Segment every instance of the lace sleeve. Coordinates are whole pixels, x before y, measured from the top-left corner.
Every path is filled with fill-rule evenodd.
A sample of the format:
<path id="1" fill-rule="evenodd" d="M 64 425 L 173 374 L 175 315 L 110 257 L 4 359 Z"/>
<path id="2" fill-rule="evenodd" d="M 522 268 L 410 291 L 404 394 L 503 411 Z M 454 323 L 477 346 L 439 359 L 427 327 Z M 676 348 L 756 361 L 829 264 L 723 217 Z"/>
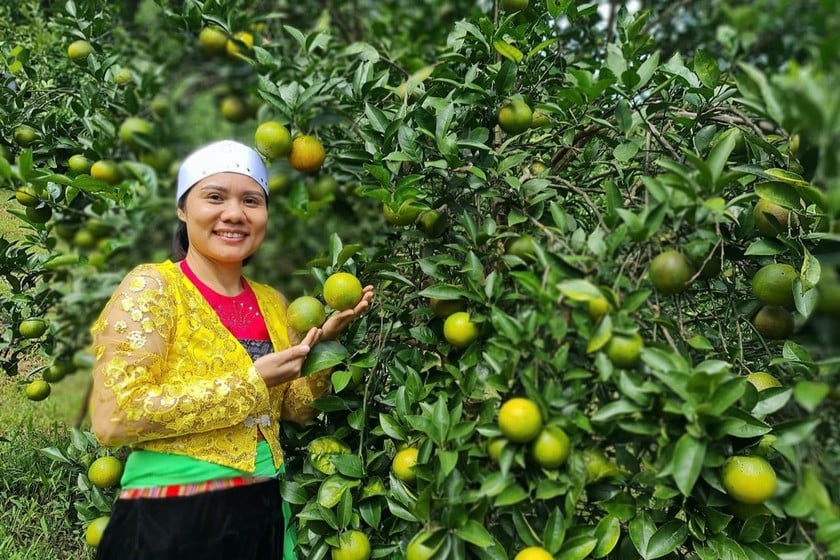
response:
<path id="1" fill-rule="evenodd" d="M 166 360 L 173 344 L 188 345 L 189 341 L 175 341 L 176 324 L 175 303 L 158 272 L 152 269 L 134 269 L 119 286 L 92 328 L 94 350 L 97 358 L 93 370 L 94 387 L 91 400 L 92 429 L 101 443 L 112 446 L 121 445 L 226 427 L 242 421 L 254 410 L 264 408 L 268 402 L 268 390 L 253 365 L 237 371 L 234 366 L 223 375 L 198 376 L 195 369 L 209 368 L 208 361 L 226 358 L 222 356 L 190 356 L 188 371 L 179 371 L 179 366 Z"/>
<path id="2" fill-rule="evenodd" d="M 289 383 L 288 387 L 284 395 L 281 418 L 286 421 L 292 421 L 302 426 L 315 417 L 318 411 L 310 406 L 313 401 L 329 392 L 331 385 L 331 370 L 324 370 L 303 378 L 299 378 Z"/>

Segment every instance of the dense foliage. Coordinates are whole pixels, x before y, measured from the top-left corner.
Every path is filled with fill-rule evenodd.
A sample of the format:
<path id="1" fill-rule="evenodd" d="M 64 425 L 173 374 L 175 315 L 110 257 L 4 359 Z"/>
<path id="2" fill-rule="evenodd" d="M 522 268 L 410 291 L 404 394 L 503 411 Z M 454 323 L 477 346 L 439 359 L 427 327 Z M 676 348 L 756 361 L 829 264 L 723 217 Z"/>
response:
<path id="1" fill-rule="evenodd" d="M 290 473 L 283 492 L 297 514 L 303 558 L 325 558 L 344 530 L 360 529 L 369 536 L 375 558 L 400 558 L 417 535 L 410 558 L 511 558 L 525 546 L 541 546 L 557 558 L 825 558 L 840 555 L 839 460 L 836 422 L 840 297 L 837 219 L 840 215 L 840 76 L 837 71 L 839 15 L 830 0 L 578 3 L 570 0 L 536 0 L 524 11 L 508 12 L 487 1 L 276 2 L 219 1 L 68 2 L 49 6 L 29 0 L 0 10 L 1 51 L 7 82 L 0 113 L 3 130 L 0 185 L 19 229 L 2 235 L 0 273 L 10 289 L 0 304 L 0 354 L 6 373 L 27 381 L 59 368 L 87 375 L 87 327 L 124 271 L 141 261 L 165 259 L 174 222 L 173 175 L 178 159 L 200 143 L 225 136 L 252 143 L 257 123 L 276 119 L 295 133 L 313 134 L 326 146 L 327 162 L 317 174 L 296 173 L 282 158 L 272 162 L 271 235 L 247 272 L 291 295 L 318 294 L 331 271 L 346 270 L 377 286 L 376 307 L 341 340 L 348 353 L 333 375 L 335 392 L 315 403 L 324 414 L 304 429 L 284 428 Z M 536 402 L 541 423 L 567 433 L 571 452 L 559 465 L 545 467 L 529 444 L 507 441 L 497 421 L 500 405 L 517 396 Z M 775 471 L 779 486 L 768 501 L 744 505 L 731 496 L 721 467 L 733 455 L 764 456 Z M 113 494 L 91 487 L 83 474 L 94 450 L 83 432 L 74 432 L 73 446 L 46 451 L 65 468 L 82 473 L 73 491 L 81 524 L 107 511 Z M 432 301 L 457 299 L 479 331 L 475 342 L 451 345 Z M 207 54 L 198 35 L 211 25 L 255 43 L 228 43 L 238 54 Z M 511 100 L 527 104 L 536 114 L 519 134 L 497 124 L 499 109 Z M 110 182 L 70 168 L 68 158 L 117 161 L 120 177 Z M 770 264 L 792 264 L 794 277 L 780 289 L 755 284 L 756 272 Z M 396 452 L 407 447 L 419 450 L 412 477 L 390 467 Z M 48 320 L 47 333 L 27 339 L 21 321 L 38 317 Z M 75 63 L 66 47 L 78 38 L 90 42 L 94 53 Z M 150 123 L 149 133 L 122 134 L 120 125 L 131 116 Z M 747 374 L 769 371 L 781 384 L 758 389 Z M 653 259 L 668 250 L 678 270 L 659 273 Z M 325 434 L 336 438 L 325 451 L 309 443 Z M 43 367 L 20 369 L 19 362 L 40 357 Z M 781 210 L 753 212 L 760 199 Z"/>

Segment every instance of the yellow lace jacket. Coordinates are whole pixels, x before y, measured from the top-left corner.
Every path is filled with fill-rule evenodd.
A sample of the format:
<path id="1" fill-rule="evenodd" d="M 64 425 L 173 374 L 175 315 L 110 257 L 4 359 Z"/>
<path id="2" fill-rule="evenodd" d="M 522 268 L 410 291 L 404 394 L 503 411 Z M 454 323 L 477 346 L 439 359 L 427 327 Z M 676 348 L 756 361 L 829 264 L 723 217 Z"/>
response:
<path id="1" fill-rule="evenodd" d="M 213 309 L 175 263 L 168 262 L 140 265 L 130 272 L 115 291 L 91 329 L 96 360 L 93 370 L 94 385 L 90 405 L 93 432 L 104 446 L 127 445 L 131 447 L 185 455 L 250 472 L 255 469 L 256 445 L 259 429 L 270 446 L 276 467 L 282 465 L 283 457 L 279 437 L 280 419 L 303 424 L 314 416 L 311 401 L 329 390 L 329 371 L 322 372 L 268 389 L 247 352 L 233 335 L 224 327 Z M 280 293 L 266 285 L 250 282 L 267 326 L 274 349 L 280 351 L 290 346 L 285 317 L 286 301 Z"/>

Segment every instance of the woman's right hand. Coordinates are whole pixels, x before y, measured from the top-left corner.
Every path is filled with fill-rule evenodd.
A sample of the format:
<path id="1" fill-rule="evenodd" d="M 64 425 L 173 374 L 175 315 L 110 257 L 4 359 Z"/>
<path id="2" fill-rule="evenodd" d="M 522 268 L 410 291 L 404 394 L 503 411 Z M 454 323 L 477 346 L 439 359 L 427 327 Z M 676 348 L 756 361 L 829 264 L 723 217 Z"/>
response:
<path id="1" fill-rule="evenodd" d="M 263 356 L 254 361 L 254 365 L 268 387 L 276 386 L 300 377 L 302 366 L 312 347 L 320 340 L 322 333 L 321 328 L 312 328 L 299 343 L 283 351 L 270 353 Z"/>

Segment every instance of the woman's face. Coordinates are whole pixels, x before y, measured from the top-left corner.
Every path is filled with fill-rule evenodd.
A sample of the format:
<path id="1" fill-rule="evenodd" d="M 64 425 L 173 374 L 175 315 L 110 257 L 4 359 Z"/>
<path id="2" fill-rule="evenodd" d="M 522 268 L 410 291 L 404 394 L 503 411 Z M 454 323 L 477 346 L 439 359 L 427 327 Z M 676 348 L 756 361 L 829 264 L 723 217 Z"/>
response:
<path id="1" fill-rule="evenodd" d="M 188 191 L 183 208 L 178 207 L 178 218 L 185 222 L 190 246 L 189 251 L 195 251 L 211 261 L 228 264 L 240 263 L 258 249 L 264 239 L 267 220 L 267 199 L 264 191 L 256 181 L 246 175 L 225 172 L 212 175 L 200 180 Z"/>

